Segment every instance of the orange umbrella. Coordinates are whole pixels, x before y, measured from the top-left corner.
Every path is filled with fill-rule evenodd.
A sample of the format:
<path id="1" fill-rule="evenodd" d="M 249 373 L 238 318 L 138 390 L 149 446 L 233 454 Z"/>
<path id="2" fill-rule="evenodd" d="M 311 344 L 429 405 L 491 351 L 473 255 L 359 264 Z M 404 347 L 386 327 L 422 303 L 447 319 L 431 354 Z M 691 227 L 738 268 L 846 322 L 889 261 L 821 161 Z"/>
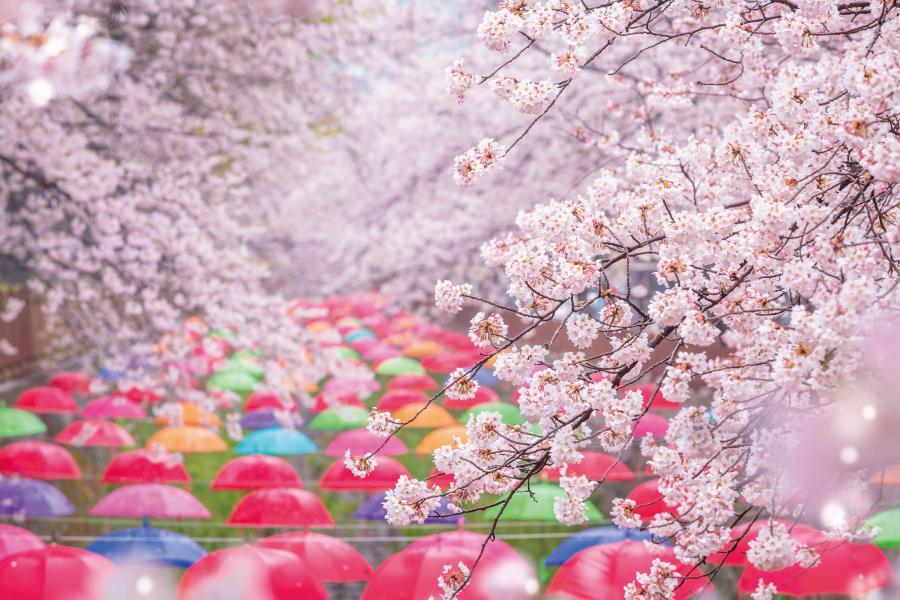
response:
<path id="1" fill-rule="evenodd" d="M 166 427 L 159 430 L 147 440 L 146 446 L 151 449 L 154 444 L 159 444 L 170 452 L 194 453 L 217 452 L 227 450 L 227 444 L 213 431 L 204 427 L 194 426 L 184 426 L 180 427 Z"/>
<path id="2" fill-rule="evenodd" d="M 464 444 L 467 440 L 467 430 L 465 426 L 461 425 L 450 425 L 433 431 L 427 434 L 415 448 L 416 455 L 426 455 L 431 454 L 438 448 L 445 445 L 455 445 L 454 438 L 459 438 Z"/>
<path id="3" fill-rule="evenodd" d="M 421 403 L 415 403 L 403 406 L 392 413 L 394 419 L 404 422 L 412 421 L 405 426 L 412 428 L 432 429 L 457 424 L 457 422 L 451 414 L 444 408 L 434 403 L 428 405 Z"/>
<path id="4" fill-rule="evenodd" d="M 432 340 L 416 340 L 404 348 L 404 354 L 409 357 L 416 358 L 420 358 L 431 355 L 445 352 L 445 350 L 441 344 Z"/>
<path id="5" fill-rule="evenodd" d="M 194 425 L 214 428 L 218 429 L 221 424 L 219 417 L 212 413 L 204 411 L 196 404 L 189 402 L 180 402 L 182 414 L 182 420 L 185 425 Z M 170 425 L 172 422 L 172 418 L 167 416 L 157 417 L 155 423 L 162 425 Z"/>
<path id="6" fill-rule="evenodd" d="M 900 465 L 892 465 L 886 467 L 880 472 L 874 474 L 870 481 L 876 484 L 881 484 L 893 486 L 900 486 Z"/>

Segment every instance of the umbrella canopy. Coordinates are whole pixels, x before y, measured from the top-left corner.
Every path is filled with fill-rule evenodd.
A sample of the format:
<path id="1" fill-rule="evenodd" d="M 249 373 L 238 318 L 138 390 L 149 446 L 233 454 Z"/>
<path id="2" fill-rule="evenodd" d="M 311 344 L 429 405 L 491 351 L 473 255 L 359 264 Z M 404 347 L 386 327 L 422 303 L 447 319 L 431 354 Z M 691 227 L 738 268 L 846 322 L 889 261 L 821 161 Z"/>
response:
<path id="1" fill-rule="evenodd" d="M 257 547 L 272 548 L 292 552 L 312 571 L 319 580 L 327 582 L 367 581 L 374 571 L 364 557 L 351 545 L 341 540 L 323 534 L 306 531 L 301 533 L 282 533 L 265 538 L 257 542 Z"/>
<path id="2" fill-rule="evenodd" d="M 283 459 L 274 456 L 260 455 L 250 455 L 233 459 L 224 464 L 218 472 L 211 486 L 212 490 L 250 490 L 262 488 L 281 487 L 303 487 L 300 477 L 289 463 Z"/>
<path id="3" fill-rule="evenodd" d="M 490 387 L 500 385 L 500 380 L 496 377 L 491 369 L 486 367 L 481 367 L 474 375 L 473 379 L 482 387 Z"/>
<path id="4" fill-rule="evenodd" d="M 603 526 L 584 530 L 573 535 L 565 540 L 554 549 L 543 561 L 546 566 L 559 566 L 566 562 L 572 556 L 584 549 L 600 545 L 615 543 L 627 540 L 639 541 L 652 540 L 652 534 L 631 529 L 620 529 L 615 526 Z"/>
<path id="5" fill-rule="evenodd" d="M 0 406 L 0 438 L 27 436 L 43 434 L 47 431 L 47 427 L 38 417 L 31 413 L 23 410 Z"/>
<path id="6" fill-rule="evenodd" d="M 289 419 L 295 428 L 302 425 L 302 421 L 298 415 L 291 413 L 281 413 L 286 416 L 279 417 L 276 409 L 267 408 L 252 411 L 243 415 L 240 421 L 242 429 L 252 430 L 256 430 L 282 426 L 282 419 Z"/>
<path id="7" fill-rule="evenodd" d="M 295 488 L 267 488 L 256 490 L 248 494 L 237 503 L 227 521 L 229 525 L 247 527 L 334 527 L 334 522 L 328 510 L 319 498 L 311 492 Z"/>
<path id="8" fill-rule="evenodd" d="M 605 600 L 622 596 L 623 587 L 634 580 L 637 574 L 649 572 L 654 559 L 658 558 L 675 566 L 679 573 L 687 574 L 691 567 L 685 565 L 676 559 L 673 550 L 668 547 L 660 547 L 658 552 L 652 552 L 645 547 L 644 542 L 630 540 L 594 546 L 577 553 L 562 565 L 552 580 L 547 590 L 547 596 L 557 595 L 585 600 Z M 687 598 L 704 588 L 708 581 L 704 577 L 685 579 L 676 590 L 674 596 L 676 600 Z"/>
<path id="9" fill-rule="evenodd" d="M 622 391 L 623 394 L 633 390 L 638 391 L 643 395 L 643 404 L 645 407 L 650 404 L 650 410 L 678 410 L 682 407 L 681 404 L 673 402 L 667 400 L 660 391 L 657 391 L 657 384 L 641 384 L 626 387 Z"/>
<path id="10" fill-rule="evenodd" d="M 291 397 L 281 397 L 274 393 L 270 392 L 254 392 L 249 397 L 244 406 L 244 412 L 247 413 L 266 408 L 279 410 L 294 411 L 297 407 L 296 403 Z"/>
<path id="11" fill-rule="evenodd" d="M 367 429 L 361 428 L 342 432 L 330 443 L 326 450 L 327 456 L 343 457 L 348 449 L 353 455 L 361 456 L 375 452 L 378 456 L 393 456 L 406 454 L 408 450 L 405 444 L 397 437 L 386 438 L 372 434 Z"/>
<path id="12" fill-rule="evenodd" d="M 55 436 L 54 441 L 77 447 L 116 447 L 133 446 L 135 442 L 130 433 L 115 423 L 99 419 L 90 419 L 88 420 L 76 421 L 69 424 Z"/>
<path id="13" fill-rule="evenodd" d="M 769 519 L 762 519 L 758 521 L 742 523 L 734 526 L 731 532 L 731 542 L 723 547 L 723 551 L 711 554 L 708 559 L 708 563 L 714 565 L 721 564 L 741 567 L 749 565 L 746 555 L 750 547 L 749 543 L 757 538 L 761 529 L 769 526 Z M 784 520 L 775 520 L 787 528 L 790 536 L 806 545 L 815 546 L 829 543 L 824 533 L 812 527 L 806 525 Z"/>
<path id="14" fill-rule="evenodd" d="M 270 600 L 327 600 L 329 596 L 322 583 L 295 553 L 277 549 L 255 546 L 244 546 L 211 552 L 187 569 L 179 583 L 178 596 L 180 600 L 195 600 L 224 597 Z"/>
<path id="15" fill-rule="evenodd" d="M 91 377 L 85 373 L 74 371 L 60 372 L 54 375 L 50 380 L 49 385 L 65 391 L 71 394 L 86 395 L 90 393 L 91 383 Z"/>
<path id="16" fill-rule="evenodd" d="M 461 352 L 455 351 L 431 355 L 421 358 L 422 367 L 431 372 L 444 374 L 448 374 L 459 368 L 468 369 L 474 366 L 483 357 L 473 352 Z"/>
<path id="17" fill-rule="evenodd" d="M 118 564 L 149 564 L 183 569 L 187 568 L 207 554 L 205 549 L 188 536 L 175 532 L 146 526 L 115 531 L 102 535 L 89 544 L 86 549 L 101 555 Z"/>
<path id="18" fill-rule="evenodd" d="M 89 401 L 82 409 L 82 414 L 85 418 L 96 419 L 142 419 L 146 418 L 146 412 L 140 404 L 136 403 L 121 395 L 108 395 Z"/>
<path id="19" fill-rule="evenodd" d="M 0 524 L 0 561 L 9 556 L 45 547 L 44 542 L 35 534 L 25 529 L 11 525 L 5 524 Z"/>
<path id="20" fill-rule="evenodd" d="M 392 377 L 387 383 L 387 390 L 404 389 L 410 389 L 422 391 L 438 390 L 440 387 L 437 382 L 428 375 L 412 374 L 403 374 Z"/>
<path id="21" fill-rule="evenodd" d="M 116 393 L 121 395 L 125 395 L 131 401 L 141 404 L 155 404 L 162 400 L 162 397 L 154 391 L 140 388 L 140 387 L 133 386 L 126 389 L 119 388 Z"/>
<path id="22" fill-rule="evenodd" d="M 657 414 L 649 412 L 640 417 L 634 428 L 633 436 L 636 440 L 641 438 L 648 434 L 660 438 L 664 438 L 668 430 L 668 420 Z"/>
<path id="23" fill-rule="evenodd" d="M 613 456 L 597 452 L 582 451 L 583 458 L 581 462 L 569 464 L 567 470 L 568 475 L 584 475 L 590 479 L 596 481 L 604 480 L 609 482 L 624 481 L 631 481 L 635 478 L 632 470 Z M 549 481 L 560 481 L 560 469 L 546 469 L 543 473 Z"/>
<path id="24" fill-rule="evenodd" d="M 424 375 L 426 372 L 422 365 L 419 361 L 409 357 L 399 356 L 385 359 L 378 364 L 375 370 L 378 375 L 398 376 L 399 375 Z"/>
<path id="25" fill-rule="evenodd" d="M 7 479 L 0 478 L 0 515 L 8 516 L 41 517 L 72 515 L 76 509 L 67 498 L 55 487 L 45 482 L 32 479 L 15 477 Z"/>
<path id="26" fill-rule="evenodd" d="M 392 359 L 403 358 L 401 351 L 389 344 L 380 341 L 361 352 L 362 356 L 364 360 L 374 364 L 379 364 Z"/>
<path id="27" fill-rule="evenodd" d="M 65 448 L 51 443 L 36 441 L 21 441 L 11 443 L 0 450 L 0 472 L 4 475 L 18 474 L 24 477 L 39 479 L 76 479 L 81 477 L 81 470 L 71 455 Z"/>
<path id="28" fill-rule="evenodd" d="M 386 492 L 381 492 L 372 496 L 363 502 L 352 514 L 353 518 L 361 520 L 384 522 L 387 514 L 387 512 L 383 505 L 386 497 Z M 424 524 L 435 524 L 444 525 L 463 522 L 464 515 L 460 515 L 454 514 L 449 508 L 447 498 L 441 498 L 438 508 L 432 511 L 424 520 Z"/>
<path id="29" fill-rule="evenodd" d="M 215 372 L 208 380 L 206 384 L 207 389 L 217 389 L 234 392 L 240 394 L 248 394 L 254 391 L 257 385 L 257 379 L 251 374 L 241 370 L 221 370 Z"/>
<path id="30" fill-rule="evenodd" d="M 878 547 L 887 549 L 900 548 L 900 508 L 896 508 L 888 511 L 881 512 L 868 519 L 867 524 L 871 526 L 880 528 L 879 532 L 873 540 L 873 544 Z"/>
<path id="31" fill-rule="evenodd" d="M 316 452 L 316 446 L 306 435 L 298 431 L 278 427 L 274 427 L 253 432 L 244 438 L 236 447 L 236 453 L 243 454 L 290 455 L 308 454 Z"/>
<path id="32" fill-rule="evenodd" d="M 516 492 L 503 512 L 501 520 L 516 521 L 556 521 L 554 509 L 555 499 L 565 494 L 561 487 L 547 483 L 537 483 L 531 485 L 529 489 L 523 488 Z M 600 521 L 605 518 L 594 505 L 586 502 L 586 513 L 588 521 Z M 497 506 L 484 511 L 484 518 L 493 520 L 501 508 Z"/>
<path id="33" fill-rule="evenodd" d="M 423 391 L 414 389 L 404 388 L 389 390 L 380 397 L 375 407 L 380 411 L 387 411 L 392 412 L 410 404 L 423 404 L 428 402 L 431 397 Z"/>
<path id="34" fill-rule="evenodd" d="M 358 361 L 363 359 L 359 352 L 352 348 L 347 346 L 337 346 L 329 348 L 329 352 L 333 355 L 344 360 L 354 360 Z"/>
<path id="35" fill-rule="evenodd" d="M 409 470 L 398 461 L 387 456 L 377 457 L 377 463 L 374 469 L 364 478 L 357 477 L 346 467 L 343 460 L 339 460 L 331 464 L 325 471 L 319 481 L 319 488 L 323 490 L 338 491 L 352 491 L 373 492 L 392 489 L 401 475 L 410 476 Z"/>
<path id="36" fill-rule="evenodd" d="M 346 406 L 365 409 L 365 405 L 361 399 L 354 393 L 336 395 L 335 393 L 326 391 L 317 395 L 313 406 L 310 411 L 317 414 L 330 409 Z"/>
<path id="37" fill-rule="evenodd" d="M 637 506 L 634 509 L 634 513 L 638 515 L 644 522 L 649 522 L 656 514 L 667 513 L 677 516 L 678 512 L 677 508 L 667 505 L 663 500 L 663 495 L 658 489 L 658 479 L 654 479 L 642 483 L 633 488 L 627 496 L 627 499 L 634 500 Z"/>
<path id="38" fill-rule="evenodd" d="M 202 410 L 197 404 L 189 402 L 180 402 L 179 404 L 181 411 L 181 421 L 184 425 L 193 426 L 201 426 L 214 429 L 218 429 L 221 424 L 219 417 L 213 413 Z M 172 424 L 173 418 L 169 416 L 162 416 L 155 419 L 156 424 L 168 425 Z"/>
<path id="39" fill-rule="evenodd" d="M 124 484 L 153 482 L 158 483 L 189 483 L 191 478 L 179 456 L 171 454 L 164 450 L 160 452 L 148 449 L 141 449 L 118 454 L 111 459 L 105 468 L 102 478 L 102 483 L 115 484 Z"/>
<path id="40" fill-rule="evenodd" d="M 443 404 L 446 408 L 454 410 L 467 410 L 480 405 L 488 403 L 496 404 L 502 402 L 499 396 L 493 389 L 486 387 L 479 387 L 472 398 L 464 400 L 463 399 L 445 398 Z"/>
<path id="41" fill-rule="evenodd" d="M 26 410 L 30 412 L 51 414 L 74 413 L 78 411 L 78 406 L 69 392 L 56 387 L 46 386 L 27 389 L 20 394 L 14 406 L 19 409 Z"/>
<path id="42" fill-rule="evenodd" d="M 19 600 L 81 600 L 104 597 L 101 587 L 115 571 L 115 565 L 106 558 L 95 553 L 79 548 L 50 544 L 45 547 L 10 556 L 0 562 L 0 598 L 15 598 Z"/>
<path id="43" fill-rule="evenodd" d="M 192 495 L 183 489 L 168 485 L 153 483 L 143 483 L 124 486 L 109 493 L 89 511 L 92 516 L 123 517 L 191 518 L 202 519 L 210 518 L 210 512 Z"/>
<path id="44" fill-rule="evenodd" d="M 264 376 L 264 371 L 258 360 L 255 356 L 244 354 L 245 355 L 234 354 L 220 370 L 220 372 L 231 371 L 236 371 L 246 373 L 258 381 Z"/>
<path id="45" fill-rule="evenodd" d="M 428 486 L 436 486 L 444 490 L 448 490 L 455 485 L 455 476 L 452 474 L 443 473 L 437 470 L 437 468 L 433 468 L 427 479 Z"/>
<path id="46" fill-rule="evenodd" d="M 404 355 L 413 358 L 421 359 L 426 356 L 437 354 L 439 354 L 445 351 L 444 347 L 438 342 L 431 340 L 417 340 L 406 346 L 403 350 Z"/>
<path id="47" fill-rule="evenodd" d="M 369 411 L 364 408 L 349 406 L 337 406 L 323 411 L 316 415 L 308 425 L 309 429 L 315 430 L 334 431 L 343 431 L 365 427 L 367 426 Z"/>
<path id="48" fill-rule="evenodd" d="M 404 427 L 411 428 L 432 429 L 457 424 L 457 422 L 447 410 L 440 406 L 434 403 L 428 404 L 408 404 L 392 413 L 394 419 L 403 422 L 410 421 Z"/>
<path id="49" fill-rule="evenodd" d="M 376 334 L 370 330 L 364 328 L 352 331 L 345 336 L 344 339 L 348 343 L 357 341 L 363 339 L 377 339 Z"/>
<path id="50" fill-rule="evenodd" d="M 430 432 L 424 437 L 416 447 L 415 451 L 417 455 L 427 455 L 431 454 L 438 448 L 445 445 L 456 445 L 455 438 L 458 438 L 464 444 L 467 440 L 467 428 L 463 425 L 450 425 Z"/>
<path id="51" fill-rule="evenodd" d="M 525 420 L 517 406 L 510 403 L 496 402 L 498 403 L 488 403 L 480 404 L 466 411 L 459 420 L 463 423 L 468 423 L 469 419 L 485 412 L 498 412 L 501 416 L 502 422 L 508 425 L 517 425 L 524 424 Z"/>
<path id="52" fill-rule="evenodd" d="M 151 447 L 157 444 L 163 447 L 170 452 L 189 453 L 199 453 L 220 452 L 227 449 L 227 443 L 213 431 L 204 427 L 194 426 L 181 426 L 179 427 L 164 427 L 153 434 L 147 441 L 146 446 Z"/>

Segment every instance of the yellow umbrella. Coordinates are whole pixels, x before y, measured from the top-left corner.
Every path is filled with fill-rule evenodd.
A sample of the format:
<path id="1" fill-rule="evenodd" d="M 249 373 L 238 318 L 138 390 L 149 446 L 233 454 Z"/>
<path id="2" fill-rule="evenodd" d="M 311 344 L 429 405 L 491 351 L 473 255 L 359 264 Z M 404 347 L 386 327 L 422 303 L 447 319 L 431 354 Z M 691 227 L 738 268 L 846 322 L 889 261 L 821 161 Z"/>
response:
<path id="1" fill-rule="evenodd" d="M 147 440 L 146 447 L 150 448 L 155 444 L 161 445 L 170 452 L 191 453 L 199 453 L 225 451 L 228 445 L 213 431 L 204 427 L 194 426 L 183 426 L 181 427 L 166 427 L 159 430 Z"/>
<path id="2" fill-rule="evenodd" d="M 404 354 L 409 357 L 416 358 L 420 358 L 444 352 L 445 350 L 441 344 L 432 340 L 416 340 L 404 348 Z"/>
<path id="3" fill-rule="evenodd" d="M 403 406 L 392 413 L 393 418 L 402 422 L 413 420 L 406 427 L 413 428 L 430 429 L 443 427 L 456 424 L 457 422 L 447 410 L 440 406 L 433 403 L 426 406 L 424 403 L 414 403 Z M 423 411 L 418 416 L 419 411 Z"/>
<path id="4" fill-rule="evenodd" d="M 218 416 L 212 413 L 201 410 L 196 404 L 189 402 L 180 402 L 182 413 L 182 420 L 185 425 L 194 425 L 214 428 L 218 429 L 221 423 Z M 170 425 L 172 421 L 171 417 L 163 416 L 157 418 L 155 422 L 162 425 Z"/>
<path id="5" fill-rule="evenodd" d="M 427 434 L 415 448 L 416 455 L 426 455 L 431 454 L 438 448 L 445 445 L 456 445 L 454 438 L 458 438 L 464 444 L 467 440 L 467 430 L 465 426 L 461 425 L 452 425 L 437 429 Z"/>

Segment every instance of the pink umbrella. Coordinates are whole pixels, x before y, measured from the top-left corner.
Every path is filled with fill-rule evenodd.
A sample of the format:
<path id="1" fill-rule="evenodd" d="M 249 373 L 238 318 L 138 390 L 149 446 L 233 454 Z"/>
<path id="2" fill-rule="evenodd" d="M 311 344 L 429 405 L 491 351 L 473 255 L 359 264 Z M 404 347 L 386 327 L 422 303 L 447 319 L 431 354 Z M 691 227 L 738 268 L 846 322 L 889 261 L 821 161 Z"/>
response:
<path id="1" fill-rule="evenodd" d="M 190 493 L 178 487 L 153 483 L 144 483 L 124 486 L 110 493 L 91 509 L 90 514 L 94 516 L 125 517 L 192 518 L 205 519 L 211 516 L 208 510 Z"/>
<path id="2" fill-rule="evenodd" d="M 398 437 L 392 437 L 387 440 L 383 437 L 372 434 L 367 429 L 357 429 L 340 432 L 326 449 L 327 456 L 343 457 L 348 448 L 353 455 L 362 456 L 376 451 L 379 456 L 392 456 L 406 454 L 408 450 L 405 444 Z"/>
<path id="3" fill-rule="evenodd" d="M 439 386 L 430 376 L 417 374 L 404 374 L 392 377 L 387 384 L 387 390 L 404 389 L 410 389 L 423 391 L 434 390 L 438 390 Z"/>
<path id="4" fill-rule="evenodd" d="M 645 413 L 638 421 L 634 428 L 633 437 L 637 440 L 648 434 L 660 438 L 665 437 L 668 429 L 668 420 L 658 414 L 652 413 Z"/>
<path id="5" fill-rule="evenodd" d="M 82 410 L 82 414 L 85 418 L 98 419 L 141 419 L 146 418 L 146 413 L 144 409 L 141 405 L 130 400 L 123 396 L 117 395 L 109 395 L 98 398 L 87 403 Z"/>
<path id="6" fill-rule="evenodd" d="M 266 408 L 271 408 L 284 411 L 292 411 L 296 410 L 296 403 L 292 398 L 288 397 L 282 398 L 271 392 L 253 392 L 249 397 L 244 407 L 244 412 L 247 413 Z"/>
<path id="7" fill-rule="evenodd" d="M 330 582 L 366 581 L 373 571 L 366 560 L 353 546 L 339 539 L 309 531 L 300 533 L 282 533 L 265 538 L 257 542 L 257 546 L 289 551 L 297 555 L 315 574 L 319 580 Z"/>
<path id="8" fill-rule="evenodd" d="M 43 548 L 45 544 L 37 535 L 23 528 L 5 524 L 0 524 L 0 560 L 12 555 L 32 550 Z"/>
<path id="9" fill-rule="evenodd" d="M 190 483 L 190 476 L 182 462 L 179 455 L 170 453 L 160 447 L 152 449 L 141 449 L 118 454 L 110 460 L 103 474 L 102 483 L 124 484 L 129 483 Z"/>
<path id="10" fill-rule="evenodd" d="M 611 482 L 616 481 L 631 481 L 635 478 L 632 470 L 613 456 L 593 451 L 582 451 L 583 458 L 581 462 L 568 465 L 567 474 L 572 475 L 584 475 L 595 481 L 603 480 Z M 558 481 L 561 476 L 560 469 L 546 469 L 543 474 L 551 481 Z"/>
<path id="11" fill-rule="evenodd" d="M 57 442 L 78 447 L 94 446 L 117 447 L 134 445 L 135 441 L 127 431 L 115 423 L 98 419 L 76 421 L 66 426 L 54 439 Z"/>

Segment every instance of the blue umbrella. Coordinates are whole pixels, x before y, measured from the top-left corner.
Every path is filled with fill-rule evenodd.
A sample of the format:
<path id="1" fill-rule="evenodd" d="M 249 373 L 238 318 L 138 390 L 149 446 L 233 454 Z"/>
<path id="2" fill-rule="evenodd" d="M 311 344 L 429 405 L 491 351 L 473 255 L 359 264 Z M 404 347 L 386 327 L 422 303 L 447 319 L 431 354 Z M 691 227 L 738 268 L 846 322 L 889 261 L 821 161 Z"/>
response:
<path id="1" fill-rule="evenodd" d="M 377 339 L 377 337 L 371 330 L 365 329 L 359 329 L 349 333 L 345 336 L 344 340 L 349 343 L 360 340 L 365 339 Z"/>
<path id="2" fill-rule="evenodd" d="M 493 374 L 492 370 L 486 367 L 482 367 L 474 376 L 474 380 L 481 386 L 492 387 L 496 386 L 500 384 L 500 380 Z"/>
<path id="3" fill-rule="evenodd" d="M 138 563 L 186 569 L 208 553 L 207 551 L 190 537 L 176 532 L 149 527 L 145 526 L 111 532 L 95 539 L 86 549 L 102 555 L 117 563 Z"/>
<path id="4" fill-rule="evenodd" d="M 243 454 L 292 455 L 314 453 L 317 449 L 315 444 L 304 434 L 298 431 L 286 429 L 279 427 L 271 427 L 251 433 L 236 446 L 236 453 Z"/>
<path id="5" fill-rule="evenodd" d="M 31 479 L 14 477 L 7 479 L 0 478 L 0 515 L 22 515 L 27 518 L 32 517 L 61 516 L 74 514 L 75 509 L 69 500 L 54 486 L 42 481 Z"/>
<path id="6" fill-rule="evenodd" d="M 352 514 L 354 518 L 362 520 L 379 521 L 384 521 L 387 512 L 382 505 L 386 496 L 386 492 L 382 492 L 371 497 L 361 504 Z M 450 515 L 453 513 L 448 509 L 446 498 L 441 498 L 438 508 L 425 518 L 424 524 L 454 524 L 458 523 L 463 519 L 464 515 L 454 515 L 441 517 L 437 515 Z"/>
<path id="7" fill-rule="evenodd" d="M 640 541 L 653 539 L 651 534 L 637 530 L 627 529 L 620 529 L 615 526 L 605 526 L 587 529 L 577 533 L 566 539 L 553 550 L 543 561 L 545 566 L 560 566 L 573 555 L 584 549 L 595 546 L 629 540 Z"/>
<path id="8" fill-rule="evenodd" d="M 245 413 L 240 422 L 242 429 L 251 430 L 257 430 L 281 426 L 275 415 L 276 408 L 264 408 Z M 297 415 L 292 415 L 292 419 L 296 427 L 302 423 Z"/>

